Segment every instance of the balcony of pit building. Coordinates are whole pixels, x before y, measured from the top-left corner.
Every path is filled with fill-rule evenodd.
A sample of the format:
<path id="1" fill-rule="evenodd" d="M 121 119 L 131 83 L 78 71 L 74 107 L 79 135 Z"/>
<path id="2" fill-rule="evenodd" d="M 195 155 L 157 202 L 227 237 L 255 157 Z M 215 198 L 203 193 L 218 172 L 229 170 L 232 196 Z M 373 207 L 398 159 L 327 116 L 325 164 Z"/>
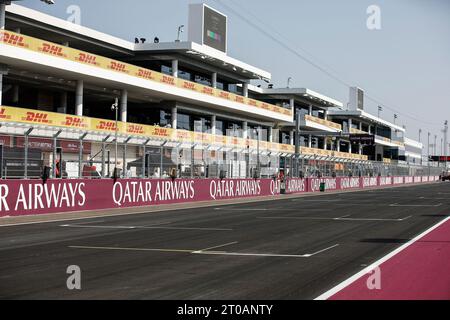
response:
<path id="1" fill-rule="evenodd" d="M 6 25 L 8 30 L 21 33 L 95 54 L 125 62 L 157 72 L 196 83 L 244 97 L 248 96 L 248 85 L 252 80 L 261 79 L 268 81 L 271 77 L 270 73 L 234 59 L 221 52 L 207 46 L 188 41 L 147 43 L 133 43 L 81 26 L 77 26 L 57 18 L 26 8 L 16 5 L 7 6 Z M 291 117 L 260 109 L 250 108 L 239 108 L 238 112 L 251 115 L 255 110 L 257 116 L 265 118 L 264 120 L 277 120 L 269 118 L 272 116 L 286 119 Z M 198 103 L 204 103 L 201 98 Z M 210 98 L 206 94 L 203 98 Z M 219 104 L 222 106 L 222 99 Z"/>
<path id="2" fill-rule="evenodd" d="M 257 86 L 249 86 L 249 95 L 253 98 L 261 100 L 282 107 L 294 109 L 294 122 L 282 122 L 277 124 L 278 142 L 285 144 L 296 145 L 296 137 L 295 132 L 296 118 L 299 114 L 300 128 L 299 145 L 305 153 L 317 153 L 321 150 L 339 152 L 341 156 L 345 156 L 344 153 L 351 153 L 351 147 L 349 142 L 337 137 L 326 136 L 328 134 L 336 134 L 342 132 L 342 125 L 338 123 L 331 121 L 328 116 L 329 110 L 343 107 L 343 103 L 337 100 L 316 92 L 307 88 L 275 88 L 270 83 L 267 87 Z M 313 132 L 317 134 L 306 134 L 301 132 Z"/>
<path id="3" fill-rule="evenodd" d="M 400 161 L 400 152 L 405 149 L 404 141 L 406 130 L 405 128 L 381 118 L 380 115 L 376 116 L 371 114 L 364 110 L 364 91 L 356 87 L 350 88 L 349 101 L 345 107 L 335 108 L 329 111 L 329 117 L 332 121 L 341 125 L 343 132 L 350 134 L 370 134 L 375 136 L 375 145 L 358 145 L 350 146 L 351 152 L 355 152 L 367 156 L 369 160 L 391 163 Z"/>

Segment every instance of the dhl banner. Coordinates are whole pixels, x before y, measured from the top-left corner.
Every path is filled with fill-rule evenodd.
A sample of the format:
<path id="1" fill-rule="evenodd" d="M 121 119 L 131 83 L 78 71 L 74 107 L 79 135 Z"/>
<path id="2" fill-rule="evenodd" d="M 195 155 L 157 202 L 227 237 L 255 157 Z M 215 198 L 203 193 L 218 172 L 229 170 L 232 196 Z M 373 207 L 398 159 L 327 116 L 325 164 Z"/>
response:
<path id="1" fill-rule="evenodd" d="M 112 135 L 116 133 L 116 123 L 114 120 L 100 119 L 50 112 L 20 108 L 5 106 L 0 106 L 0 122 L 13 122 L 40 125 L 40 126 L 59 127 L 84 131 L 91 131 L 105 133 Z M 183 130 L 175 130 L 171 128 L 167 128 L 131 123 L 124 123 L 119 121 L 117 124 L 117 134 L 124 135 L 162 140 L 168 140 L 183 143 L 199 143 L 205 145 L 211 145 L 230 146 L 242 148 L 249 146 L 253 148 L 257 147 L 257 141 L 253 140 L 236 137 L 231 137 L 199 132 L 194 132 Z M 282 149 L 289 150 L 290 145 L 282 147 L 275 143 L 268 144 L 267 142 L 260 141 L 260 148 L 261 150 L 270 148 L 271 151 L 277 151 Z"/>
<path id="2" fill-rule="evenodd" d="M 104 57 L 92 54 L 75 49 L 9 31 L 0 31 L 0 42 L 12 46 L 18 47 L 40 53 L 61 58 L 72 61 L 121 73 L 151 81 L 153 81 L 185 89 L 243 104 L 257 108 L 288 116 L 292 116 L 292 110 L 251 99 L 235 94 L 199 84 L 197 83 L 177 78 L 144 68 Z"/>

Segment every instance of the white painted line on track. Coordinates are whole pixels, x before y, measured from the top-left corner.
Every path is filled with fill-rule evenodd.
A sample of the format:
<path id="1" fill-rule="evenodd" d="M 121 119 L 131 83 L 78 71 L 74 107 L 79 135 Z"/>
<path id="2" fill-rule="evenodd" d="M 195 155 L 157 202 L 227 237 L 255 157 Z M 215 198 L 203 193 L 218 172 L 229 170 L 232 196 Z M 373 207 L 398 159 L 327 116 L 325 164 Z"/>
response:
<path id="1" fill-rule="evenodd" d="M 388 205 L 391 207 L 438 207 L 442 206 L 442 203 L 437 204 L 433 205 L 429 204 L 423 204 L 417 205 L 411 204 L 401 205 L 397 203 L 396 203 Z"/>
<path id="2" fill-rule="evenodd" d="M 110 229 L 150 229 L 173 230 L 188 230 L 209 231 L 233 231 L 233 229 L 219 228 L 210 228 L 182 227 L 174 227 L 152 226 L 102 226 L 84 225 L 70 224 L 66 224 L 64 225 L 60 225 L 60 227 L 81 228 L 87 228 Z"/>
<path id="3" fill-rule="evenodd" d="M 193 251 L 194 250 L 176 249 L 159 249 L 139 248 L 134 248 L 114 247 L 105 247 L 85 246 L 69 246 L 69 248 L 78 249 L 84 249 L 103 250 L 107 250 L 128 251 L 140 251 L 161 252 L 166 252 L 185 253 L 192 253 Z"/>
<path id="4" fill-rule="evenodd" d="M 199 250 L 175 249 L 149 248 L 141 248 L 119 247 L 110 247 L 88 246 L 69 246 L 69 248 L 76 249 L 106 250 L 119 251 L 140 251 L 157 252 L 180 253 L 186 253 L 202 255 L 216 255 L 233 256 L 256 257 L 276 257 L 299 258 L 309 258 L 322 253 L 330 250 L 340 245 L 338 244 L 334 245 L 310 254 L 303 254 L 299 255 L 287 254 L 265 253 L 251 253 L 237 252 L 215 251 L 208 251 L 210 250 L 220 248 L 238 243 L 239 242 L 232 242 L 225 244 L 216 246 L 205 249 Z"/>
<path id="5" fill-rule="evenodd" d="M 265 208 L 214 208 L 214 210 L 232 211 L 266 211 L 270 209 Z M 277 208 L 276 210 L 278 210 Z"/>
<path id="6" fill-rule="evenodd" d="M 399 222 L 407 220 L 411 218 L 413 216 L 408 216 L 403 218 L 391 219 L 385 218 L 387 219 L 379 218 L 346 218 L 345 216 L 341 217 L 332 218 L 326 217 L 287 217 L 278 216 L 274 217 L 256 217 L 259 219 L 283 219 L 304 220 L 321 220 L 342 221 L 384 221 Z"/>
<path id="7" fill-rule="evenodd" d="M 237 244 L 238 242 L 236 241 L 234 242 L 232 242 L 224 244 L 211 247 L 203 249 L 193 252 L 194 253 L 200 253 L 210 250 L 221 248 L 227 246 L 234 245 L 232 244 Z"/>
<path id="8" fill-rule="evenodd" d="M 321 295 L 313 300 L 326 300 L 345 288 L 363 276 L 372 271 L 386 261 L 390 259 L 405 249 L 431 232 L 445 223 L 450 220 L 450 217 L 448 217 L 443 220 L 437 224 L 428 229 L 414 238 L 393 251 L 362 270 Z"/>
<path id="9" fill-rule="evenodd" d="M 339 244 L 335 244 L 335 245 L 328 247 L 324 249 L 323 249 L 311 254 L 307 254 L 304 256 L 311 257 L 317 255 L 324 252 L 332 249 L 338 246 L 339 246 Z"/>

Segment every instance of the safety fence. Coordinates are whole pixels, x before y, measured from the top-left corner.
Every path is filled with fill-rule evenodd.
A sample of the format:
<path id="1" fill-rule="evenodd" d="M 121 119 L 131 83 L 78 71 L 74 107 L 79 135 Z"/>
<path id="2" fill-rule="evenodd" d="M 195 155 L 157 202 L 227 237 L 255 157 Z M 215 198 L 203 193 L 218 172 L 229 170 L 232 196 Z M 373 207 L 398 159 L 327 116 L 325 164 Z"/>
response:
<path id="1" fill-rule="evenodd" d="M 373 188 L 409 184 L 416 184 L 436 181 L 440 178 L 436 176 L 398 176 L 394 177 L 367 177 L 355 178 L 351 177 L 323 178 L 288 178 L 280 180 L 276 179 L 123 179 L 116 180 L 110 179 L 81 179 L 49 180 L 45 182 L 37 180 L 0 180 L 0 216 L 12 216 L 80 211 L 147 206 L 187 202 L 206 201 L 252 197 L 273 196 L 283 193 L 288 194 L 312 192 L 317 192 L 321 190 L 344 190 Z"/>

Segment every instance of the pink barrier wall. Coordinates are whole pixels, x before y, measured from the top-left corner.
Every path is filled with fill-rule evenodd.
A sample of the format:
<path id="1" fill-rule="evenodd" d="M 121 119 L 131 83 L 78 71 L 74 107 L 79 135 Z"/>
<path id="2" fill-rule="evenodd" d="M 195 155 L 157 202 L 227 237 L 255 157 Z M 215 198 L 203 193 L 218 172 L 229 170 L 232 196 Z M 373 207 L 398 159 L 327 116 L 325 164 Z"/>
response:
<path id="1" fill-rule="evenodd" d="M 115 184 L 112 179 L 75 179 L 73 180 L 50 180 L 44 185 L 40 180 L 0 180 L 0 217 L 33 214 L 56 213 L 61 212 L 133 207 L 186 202 L 219 200 L 225 199 L 275 195 L 279 194 L 283 183 L 277 180 L 269 179 L 226 179 L 222 180 L 214 179 L 190 179 L 170 180 L 150 179 L 146 180 L 136 179 L 118 180 Z M 340 177 L 336 178 L 325 178 L 287 179 L 284 186 L 287 193 L 320 192 L 320 183 L 324 182 L 327 190 L 339 190 L 369 188 L 410 183 L 415 183 L 437 181 L 438 177 L 370 177 L 359 178 Z"/>

